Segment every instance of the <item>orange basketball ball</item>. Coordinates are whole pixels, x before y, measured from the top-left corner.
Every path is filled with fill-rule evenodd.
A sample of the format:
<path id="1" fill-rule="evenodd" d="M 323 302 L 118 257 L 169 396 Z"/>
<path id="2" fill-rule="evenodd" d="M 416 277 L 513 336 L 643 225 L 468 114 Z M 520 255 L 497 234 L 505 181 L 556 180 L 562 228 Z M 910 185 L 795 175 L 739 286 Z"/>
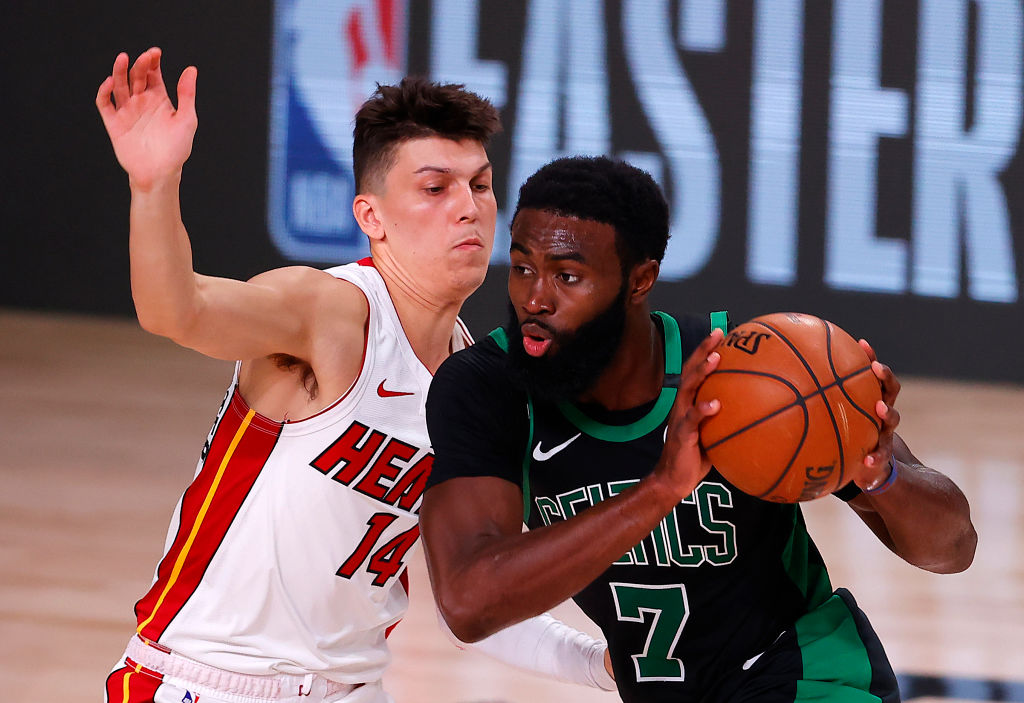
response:
<path id="1" fill-rule="evenodd" d="M 852 471 L 877 444 L 880 423 L 874 408 L 881 395 L 881 385 L 872 372 L 867 354 L 850 335 L 828 321 L 804 313 L 775 313 L 752 319 L 729 332 L 717 349 L 722 359 L 697 392 L 698 400 L 720 399 L 721 411 L 701 422 L 700 442 L 717 470 L 741 491 L 769 501 L 790 503 L 815 499 L 839 489 L 852 478 Z"/>

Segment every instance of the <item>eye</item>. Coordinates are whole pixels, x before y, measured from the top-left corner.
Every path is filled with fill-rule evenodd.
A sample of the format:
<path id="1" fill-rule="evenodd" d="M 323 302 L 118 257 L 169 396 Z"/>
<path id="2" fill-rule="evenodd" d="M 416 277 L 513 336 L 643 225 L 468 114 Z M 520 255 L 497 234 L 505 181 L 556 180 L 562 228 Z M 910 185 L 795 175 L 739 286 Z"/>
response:
<path id="1" fill-rule="evenodd" d="M 423 189 L 429 194 L 434 195 L 439 195 L 445 190 L 445 186 L 429 186 Z"/>
<path id="2" fill-rule="evenodd" d="M 564 283 L 571 285 L 579 282 L 580 276 L 575 274 L 562 271 L 556 276 Z"/>
<path id="3" fill-rule="evenodd" d="M 487 192 L 491 190 L 491 185 L 488 183 L 478 183 L 473 185 L 473 189 L 478 192 Z"/>
<path id="4" fill-rule="evenodd" d="M 525 276 L 532 272 L 530 270 L 526 265 L 512 263 L 510 266 L 511 271 L 518 276 Z"/>

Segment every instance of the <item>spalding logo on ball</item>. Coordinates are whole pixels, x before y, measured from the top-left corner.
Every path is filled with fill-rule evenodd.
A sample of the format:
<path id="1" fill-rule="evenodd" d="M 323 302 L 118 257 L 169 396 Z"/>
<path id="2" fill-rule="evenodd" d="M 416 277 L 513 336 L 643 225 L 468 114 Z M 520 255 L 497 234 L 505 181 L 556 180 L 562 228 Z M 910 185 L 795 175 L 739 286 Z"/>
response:
<path id="1" fill-rule="evenodd" d="M 721 411 L 701 422 L 700 437 L 703 448 L 719 473 L 742 491 L 765 500 L 788 503 L 811 500 L 829 494 L 847 484 L 866 455 L 877 445 L 880 422 L 874 410 L 882 389 L 872 370 L 867 354 L 851 336 L 832 323 L 810 315 L 795 313 L 776 313 L 752 319 L 729 332 L 717 349 L 722 359 L 697 392 L 698 400 L 720 399 Z"/>

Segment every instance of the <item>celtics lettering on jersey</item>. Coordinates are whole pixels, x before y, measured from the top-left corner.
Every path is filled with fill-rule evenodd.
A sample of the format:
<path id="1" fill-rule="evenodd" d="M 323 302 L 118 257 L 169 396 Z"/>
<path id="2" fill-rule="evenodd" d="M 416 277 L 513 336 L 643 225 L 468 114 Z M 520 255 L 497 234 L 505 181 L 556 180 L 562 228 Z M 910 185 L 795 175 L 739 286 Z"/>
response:
<path id="1" fill-rule="evenodd" d="M 736 530 L 734 523 L 726 519 L 733 504 L 731 488 L 722 483 L 704 481 L 660 522 L 657 529 L 614 563 L 621 565 L 641 565 L 697 567 L 705 564 L 720 566 L 731 563 L 737 557 Z M 554 496 L 535 496 L 535 504 L 540 518 L 544 525 L 570 518 L 585 509 L 621 492 L 640 479 L 586 485 Z M 703 531 L 704 540 L 686 542 L 681 535 L 692 532 L 688 527 L 695 524 Z"/>
<path id="2" fill-rule="evenodd" d="M 309 464 L 318 471 L 368 497 L 389 506 L 413 513 L 418 513 L 420 500 L 433 464 L 433 454 L 354 420 L 343 433 Z M 375 575 L 371 585 L 382 587 L 403 568 L 403 559 L 419 538 L 418 524 L 379 545 L 381 534 L 398 518 L 394 512 L 382 510 L 368 518 L 366 532 L 352 553 L 338 569 L 337 575 L 349 579 L 361 568 Z M 421 457 L 414 462 L 410 461 L 421 452 Z"/>

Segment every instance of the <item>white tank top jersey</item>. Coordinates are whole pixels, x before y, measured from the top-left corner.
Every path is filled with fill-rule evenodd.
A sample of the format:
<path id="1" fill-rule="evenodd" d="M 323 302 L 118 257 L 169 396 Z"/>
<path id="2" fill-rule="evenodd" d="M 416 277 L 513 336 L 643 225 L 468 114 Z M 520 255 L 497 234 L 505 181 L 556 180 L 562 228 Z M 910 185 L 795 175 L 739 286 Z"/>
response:
<path id="1" fill-rule="evenodd" d="M 351 388 L 324 411 L 300 421 L 276 422 L 254 412 L 238 392 L 238 367 L 204 447 L 194 480 L 179 500 L 151 590 L 135 605 L 140 638 L 214 667 L 245 674 L 317 674 L 345 684 L 379 680 L 389 660 L 385 637 L 408 608 L 405 560 L 419 541 L 418 509 L 433 459 L 423 411 L 431 375 L 412 351 L 383 280 L 369 259 L 327 270 L 362 289 L 370 305 L 362 370 Z M 462 349 L 473 341 L 460 319 L 452 335 L 452 350 Z"/>

